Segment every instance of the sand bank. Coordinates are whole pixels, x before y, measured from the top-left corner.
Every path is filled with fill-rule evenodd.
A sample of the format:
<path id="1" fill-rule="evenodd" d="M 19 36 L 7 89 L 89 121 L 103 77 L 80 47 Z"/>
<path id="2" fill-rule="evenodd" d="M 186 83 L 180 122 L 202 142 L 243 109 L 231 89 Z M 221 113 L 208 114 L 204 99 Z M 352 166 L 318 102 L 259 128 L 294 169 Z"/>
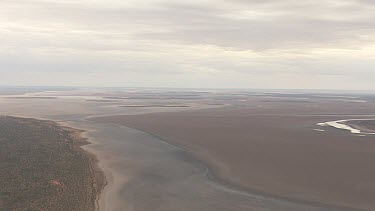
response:
<path id="1" fill-rule="evenodd" d="M 369 135 L 375 135 L 374 120 L 375 119 L 346 119 L 348 120 L 343 120 L 331 121 L 322 123 L 318 123 L 317 125 L 322 126 L 328 126 L 333 127 L 339 129 L 347 130 L 354 134 Z"/>

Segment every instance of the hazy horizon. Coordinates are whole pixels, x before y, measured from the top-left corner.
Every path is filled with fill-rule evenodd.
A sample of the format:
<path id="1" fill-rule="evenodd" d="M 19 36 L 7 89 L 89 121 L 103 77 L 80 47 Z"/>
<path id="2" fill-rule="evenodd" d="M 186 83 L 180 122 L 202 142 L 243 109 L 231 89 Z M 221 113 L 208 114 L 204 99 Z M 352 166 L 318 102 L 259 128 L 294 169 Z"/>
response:
<path id="1" fill-rule="evenodd" d="M 1 84 L 11 86 L 142 87 L 197 88 L 291 89 L 356 90 L 375 90 L 375 3 L 370 0 L 334 0 L 328 1 L 260 0 L 208 0 L 192 1 L 188 3 L 175 0 L 125 0 L 96 1 L 86 0 L 5 0 L 0 2 L 0 43 L 3 47 L 0 51 L 0 66 Z"/>
<path id="2" fill-rule="evenodd" d="M 340 89 L 322 89 L 318 88 L 314 89 L 290 88 L 291 89 L 275 88 L 244 88 L 228 87 L 224 88 L 216 87 L 156 87 L 148 86 L 140 87 L 132 86 L 134 87 L 120 86 L 57 86 L 32 85 L 28 86 L 18 85 L 4 85 L 0 84 L 0 88 L 5 89 L 20 89 L 29 92 L 31 88 L 37 91 L 35 92 L 46 91 L 74 90 L 86 89 L 90 90 L 94 89 L 111 90 L 111 89 L 116 90 L 144 90 L 177 91 L 214 91 L 242 91 L 246 92 L 267 93 L 283 93 L 283 92 L 291 94 L 294 92 L 297 94 L 317 94 L 321 93 L 332 94 L 338 93 L 336 94 L 375 94 L 375 90 L 368 90 L 354 89 L 350 90 Z"/>

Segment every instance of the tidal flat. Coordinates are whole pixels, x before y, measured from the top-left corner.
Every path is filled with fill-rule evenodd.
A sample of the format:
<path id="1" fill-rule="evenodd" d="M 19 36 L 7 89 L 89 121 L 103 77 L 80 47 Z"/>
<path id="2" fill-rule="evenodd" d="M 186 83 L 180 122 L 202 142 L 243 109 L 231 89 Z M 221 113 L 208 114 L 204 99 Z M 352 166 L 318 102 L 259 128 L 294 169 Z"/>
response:
<path id="1" fill-rule="evenodd" d="M 138 94 L 134 98 L 135 92 L 104 90 L 100 92 L 87 90 L 72 90 L 53 92 L 41 92 L 30 95 L 37 98 L 0 98 L 0 114 L 48 119 L 64 125 L 86 131 L 84 135 L 91 144 L 83 146 L 85 150 L 95 155 L 98 160 L 98 166 L 105 174 L 107 184 L 101 193 L 97 210 L 154 210 L 158 211 L 193 210 L 209 211 L 214 210 L 245 211 L 291 211 L 371 210 L 372 205 L 367 199 L 367 195 L 363 195 L 363 206 L 359 207 L 352 201 L 341 203 L 339 199 L 326 201 L 310 196 L 303 175 L 299 174 L 307 168 L 315 167 L 309 162 L 302 166 L 306 153 L 297 149 L 302 146 L 315 147 L 318 151 L 311 151 L 310 161 L 320 158 L 317 147 L 321 149 L 343 149 L 348 144 L 339 147 L 342 136 L 357 149 L 362 148 L 366 152 L 363 156 L 373 156 L 371 150 L 363 145 L 371 144 L 371 137 L 353 137 L 349 134 L 331 129 L 321 132 L 315 131 L 316 123 L 352 117 L 367 117 L 375 114 L 372 103 L 346 102 L 339 102 L 340 99 L 326 97 L 322 99 L 312 95 L 258 94 L 243 92 L 238 93 L 210 91 L 202 92 L 191 91 L 179 93 L 162 90 L 156 94 L 141 90 L 148 97 Z M 200 143 L 190 142 L 189 146 L 178 143 L 179 139 L 171 139 L 160 133 L 136 126 L 136 118 L 145 117 L 153 124 L 160 120 L 160 128 L 176 121 L 164 120 L 165 116 L 174 115 L 187 117 L 184 124 L 176 124 L 176 128 L 194 122 L 188 119 L 196 117 L 203 118 L 211 115 L 214 119 L 234 114 L 232 109 L 237 109 L 233 118 L 244 118 L 252 114 L 252 121 L 264 122 L 267 127 L 255 124 L 243 124 L 258 133 L 244 136 L 246 140 L 252 140 L 243 147 L 246 152 L 242 158 L 244 165 L 232 165 L 226 161 L 230 153 L 217 154 L 207 151 L 206 156 L 221 162 L 222 169 L 242 167 L 251 176 L 241 180 L 242 172 L 234 170 L 229 174 L 216 172 L 217 165 L 200 155 L 193 150 L 202 148 L 201 144 L 213 143 L 204 141 L 214 132 L 204 133 L 191 133 Z M 288 119 L 299 118 L 298 124 L 292 121 L 284 122 L 284 129 L 293 129 L 294 133 L 315 134 L 301 143 L 291 132 L 286 136 L 282 131 L 270 141 L 261 135 L 269 134 L 270 126 L 274 129 L 282 116 Z M 124 103 L 133 105 L 156 104 L 171 104 L 171 97 L 176 105 L 192 105 L 188 107 L 121 107 Z M 236 148 L 228 147 L 240 144 L 242 139 L 229 139 L 230 143 L 223 142 L 218 145 L 229 150 Z M 108 120 L 98 121 L 97 117 L 124 119 L 124 114 L 129 119 L 133 118 L 131 124 Z M 224 121 L 215 131 L 221 130 L 225 131 L 230 129 L 231 121 Z M 297 178 L 299 182 L 288 181 L 276 176 L 275 171 L 287 177 Z M 288 162 L 288 158 L 301 161 L 301 166 L 292 166 L 293 162 Z M 365 184 L 358 191 L 372 191 L 372 187 Z M 322 144 L 332 137 L 337 137 L 329 146 Z M 327 138 L 321 140 L 312 138 L 318 133 Z M 301 98 L 310 98 L 305 102 L 292 102 Z M 197 112 L 196 115 L 184 116 L 186 112 Z M 343 186 L 343 193 L 350 193 L 350 189 Z M 323 179 L 316 178 L 318 184 L 325 184 Z M 296 189 L 279 189 L 291 185 Z M 353 163 L 350 157 L 344 167 Z M 107 98 L 112 98 L 110 102 L 100 102 Z M 282 152 L 287 148 L 292 156 Z M 317 167 L 324 167 L 323 163 L 315 163 Z M 363 163 L 363 168 L 369 168 L 368 163 Z M 57 99 L 43 99 L 43 97 L 54 97 Z M 261 162 L 271 157 L 268 163 Z M 274 126 L 266 124 L 275 121 Z M 293 196 L 302 194 L 303 198 Z M 257 147 L 263 151 L 254 151 Z M 273 102 L 271 97 L 278 98 Z M 362 138 L 360 143 L 356 138 Z"/>

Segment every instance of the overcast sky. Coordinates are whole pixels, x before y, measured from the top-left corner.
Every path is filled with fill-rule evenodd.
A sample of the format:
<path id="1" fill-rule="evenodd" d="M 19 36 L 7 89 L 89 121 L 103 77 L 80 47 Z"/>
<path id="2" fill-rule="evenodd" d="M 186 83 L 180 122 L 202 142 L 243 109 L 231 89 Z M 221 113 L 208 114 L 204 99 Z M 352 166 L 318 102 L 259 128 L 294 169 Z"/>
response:
<path id="1" fill-rule="evenodd" d="M 189 87 L 248 88 L 375 89 L 375 1 L 371 0 L 194 0 L 187 1 L 174 0 L 0 0 L 0 85 L 39 85 L 153 87 Z"/>

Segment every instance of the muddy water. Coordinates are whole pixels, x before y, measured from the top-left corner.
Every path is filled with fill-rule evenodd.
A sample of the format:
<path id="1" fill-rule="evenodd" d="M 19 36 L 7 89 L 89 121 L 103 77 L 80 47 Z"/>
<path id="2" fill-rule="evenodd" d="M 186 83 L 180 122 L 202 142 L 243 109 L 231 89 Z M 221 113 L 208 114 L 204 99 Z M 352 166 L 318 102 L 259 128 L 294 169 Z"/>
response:
<path id="1" fill-rule="evenodd" d="M 212 182 L 207 176 L 207 168 L 197 160 L 189 156 L 184 150 L 164 142 L 146 133 L 118 125 L 90 122 L 86 118 L 93 115 L 120 114 L 135 112 L 130 109 L 104 106 L 99 103 L 90 103 L 77 99 L 1 99 L 0 104 L 0 114 L 25 116 L 50 119 L 79 128 L 87 130 L 87 135 L 93 143 L 84 148 L 96 154 L 109 182 L 100 198 L 100 210 L 113 211 L 177 211 L 272 211 L 325 211 L 342 209 L 326 208 L 316 205 L 311 205 L 283 200 L 267 196 L 259 195 L 255 193 L 243 192 Z"/>
<path id="2" fill-rule="evenodd" d="M 272 210 L 276 211 L 309 210 L 336 210 L 300 204 L 243 192 L 223 186 L 209 180 L 207 176 L 207 168 L 198 161 L 192 158 L 179 148 L 164 142 L 146 133 L 121 126 L 110 124 L 103 124 L 88 122 L 74 122 L 75 126 L 83 128 L 88 126 L 92 131 L 87 134 L 97 143 L 88 147 L 97 152 L 102 163 L 110 174 L 109 179 L 109 186 L 102 197 L 105 203 L 105 210 L 132 210 L 146 211 L 150 210 L 171 211 L 179 210 L 184 211 L 198 210 L 203 211 L 227 211 Z"/>

